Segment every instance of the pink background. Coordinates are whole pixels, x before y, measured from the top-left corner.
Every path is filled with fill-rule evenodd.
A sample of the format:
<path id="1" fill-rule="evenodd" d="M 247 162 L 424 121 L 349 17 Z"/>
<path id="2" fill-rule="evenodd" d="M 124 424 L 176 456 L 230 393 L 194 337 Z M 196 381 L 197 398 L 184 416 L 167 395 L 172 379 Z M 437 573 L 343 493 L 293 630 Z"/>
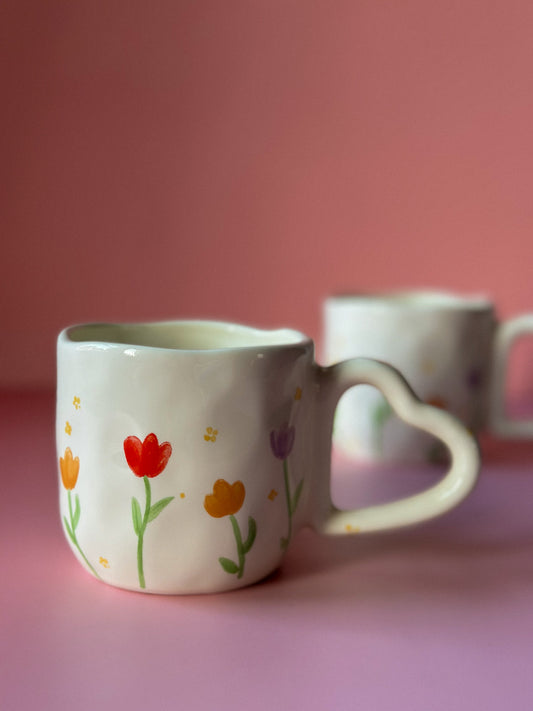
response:
<path id="1" fill-rule="evenodd" d="M 14 0 L 2 3 L 0 30 L 3 81 L 0 144 L 2 258 L 0 262 L 0 387 L 52 387 L 55 376 L 55 337 L 63 326 L 79 321 L 205 317 L 298 327 L 320 340 L 320 303 L 326 294 L 342 290 L 427 286 L 491 292 L 503 317 L 533 308 L 533 4 L 527 1 L 323 0 L 84 2 Z M 532 377 L 523 372 L 521 387 L 533 393 Z"/>

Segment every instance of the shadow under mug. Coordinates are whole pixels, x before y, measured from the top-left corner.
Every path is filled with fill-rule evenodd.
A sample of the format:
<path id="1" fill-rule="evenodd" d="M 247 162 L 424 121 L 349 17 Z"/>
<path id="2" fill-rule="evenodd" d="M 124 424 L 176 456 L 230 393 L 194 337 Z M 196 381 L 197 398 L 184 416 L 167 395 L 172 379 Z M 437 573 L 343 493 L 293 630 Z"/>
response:
<path id="1" fill-rule="evenodd" d="M 323 327 L 324 359 L 327 364 L 350 357 L 368 357 L 386 361 L 400 370 L 418 396 L 424 401 L 453 413 L 474 433 L 488 431 L 506 438 L 533 438 L 533 420 L 524 421 L 512 419 L 505 410 L 505 389 L 510 349 L 516 338 L 533 332 L 533 314 L 525 314 L 498 324 L 492 301 L 482 296 L 467 296 L 437 291 L 405 291 L 393 293 L 341 295 L 327 298 L 323 305 Z M 357 388 L 346 394 L 340 401 L 335 420 L 334 444 L 337 449 L 351 458 L 374 461 L 441 460 L 443 452 L 439 444 L 429 437 L 408 427 L 396 417 L 380 393 L 373 388 Z"/>
<path id="2" fill-rule="evenodd" d="M 259 581 L 278 567 L 296 531 L 306 525 L 325 535 L 362 533 L 409 525 L 440 515 L 458 504 L 472 489 L 480 469 L 477 442 L 453 416 L 419 401 L 396 369 L 369 359 L 353 359 L 324 369 L 315 363 L 313 342 L 300 332 L 287 329 L 268 331 L 220 322 L 181 321 L 147 324 L 88 324 L 65 329 L 58 338 L 57 435 L 61 521 L 72 551 L 84 568 L 106 583 L 128 589 L 156 593 L 202 593 L 224 591 Z M 344 511 L 333 507 L 330 494 L 331 430 L 337 401 L 345 390 L 362 383 L 376 386 L 405 423 L 436 435 L 451 452 L 450 468 L 439 483 L 416 495 L 379 506 Z"/>

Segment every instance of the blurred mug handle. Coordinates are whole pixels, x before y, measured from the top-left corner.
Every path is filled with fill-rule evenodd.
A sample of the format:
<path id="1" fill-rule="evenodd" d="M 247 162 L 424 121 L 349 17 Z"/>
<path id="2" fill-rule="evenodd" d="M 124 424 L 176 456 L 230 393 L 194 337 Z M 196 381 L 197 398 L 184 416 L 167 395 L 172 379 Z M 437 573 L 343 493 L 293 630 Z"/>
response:
<path id="1" fill-rule="evenodd" d="M 528 334 L 533 334 L 533 314 L 524 314 L 507 321 L 497 327 L 494 344 L 489 407 L 489 429 L 495 434 L 504 438 L 511 438 L 524 439 L 533 438 L 533 419 L 525 420 L 512 419 L 506 412 L 505 403 L 505 395 L 510 352 L 513 344 L 518 338 Z"/>

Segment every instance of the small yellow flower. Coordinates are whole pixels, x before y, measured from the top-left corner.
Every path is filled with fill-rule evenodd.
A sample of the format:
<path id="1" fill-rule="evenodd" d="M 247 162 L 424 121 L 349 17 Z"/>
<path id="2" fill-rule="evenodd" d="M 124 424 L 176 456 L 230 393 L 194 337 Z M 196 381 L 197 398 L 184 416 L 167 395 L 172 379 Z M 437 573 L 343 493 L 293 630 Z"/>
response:
<path id="1" fill-rule="evenodd" d="M 352 525 L 348 524 L 345 527 L 346 532 L 351 533 L 357 533 L 361 530 L 357 527 L 353 527 Z"/>
<path id="2" fill-rule="evenodd" d="M 105 558 L 101 556 L 100 555 L 99 562 L 104 568 L 109 568 L 110 566 L 108 559 Z"/>
<path id="3" fill-rule="evenodd" d="M 72 432 L 72 428 L 69 422 L 67 421 L 66 420 L 64 431 L 65 429 L 65 433 L 70 436 Z"/>
<path id="4" fill-rule="evenodd" d="M 79 470 L 79 457 L 73 457 L 71 449 L 68 446 L 65 451 L 64 457 L 61 457 L 59 462 L 63 486 L 68 490 L 74 489 L 77 481 Z"/>
<path id="5" fill-rule="evenodd" d="M 299 387 L 297 387 L 295 393 L 294 398 L 297 402 L 298 401 L 301 399 L 302 395 L 302 389 Z"/>
<path id="6" fill-rule="evenodd" d="M 278 492 L 274 489 L 272 489 L 268 496 L 268 498 L 270 501 L 274 501 L 278 494 Z"/>
<path id="7" fill-rule="evenodd" d="M 426 375 L 433 375 L 436 371 L 436 365 L 434 361 L 428 358 L 427 358 L 421 362 L 420 366 L 422 372 Z"/>
<path id="8" fill-rule="evenodd" d="M 207 427 L 206 430 L 206 434 L 204 434 L 204 440 L 207 442 L 212 441 L 210 442 L 215 442 L 218 434 L 218 430 L 213 428 L 214 427 Z"/>
<path id="9" fill-rule="evenodd" d="M 81 405 L 80 399 L 78 396 L 74 396 L 73 403 L 74 406 L 76 410 L 80 409 Z"/>

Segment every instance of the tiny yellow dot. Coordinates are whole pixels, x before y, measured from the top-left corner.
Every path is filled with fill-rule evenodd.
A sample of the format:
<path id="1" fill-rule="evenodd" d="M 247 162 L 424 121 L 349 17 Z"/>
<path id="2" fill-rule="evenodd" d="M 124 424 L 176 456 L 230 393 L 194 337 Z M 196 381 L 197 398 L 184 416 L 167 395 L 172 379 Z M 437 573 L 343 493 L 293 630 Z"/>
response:
<path id="1" fill-rule="evenodd" d="M 274 489 L 272 489 L 268 496 L 269 500 L 274 501 L 278 494 L 278 492 Z"/>
<path id="2" fill-rule="evenodd" d="M 108 568 L 110 567 L 108 559 L 105 558 L 101 556 L 100 555 L 99 562 L 103 567 Z"/>
<path id="3" fill-rule="evenodd" d="M 184 494 L 186 493 L 182 492 L 180 494 L 180 498 L 183 499 L 184 499 L 186 495 Z"/>
<path id="4" fill-rule="evenodd" d="M 298 401 L 299 400 L 301 399 L 302 395 L 302 389 L 299 387 L 297 387 L 295 392 L 294 399 Z"/>
<path id="5" fill-rule="evenodd" d="M 67 421 L 66 420 L 65 427 L 65 433 L 70 436 L 72 432 L 72 428 L 69 422 Z"/>
<path id="6" fill-rule="evenodd" d="M 436 365 L 432 360 L 428 359 L 425 360 L 421 362 L 421 369 L 424 374 L 427 375 L 431 375 L 435 373 L 436 371 Z"/>
<path id="7" fill-rule="evenodd" d="M 352 525 L 348 524 L 345 527 L 346 532 L 355 533 L 359 532 L 361 530 L 357 527 L 353 527 Z"/>

